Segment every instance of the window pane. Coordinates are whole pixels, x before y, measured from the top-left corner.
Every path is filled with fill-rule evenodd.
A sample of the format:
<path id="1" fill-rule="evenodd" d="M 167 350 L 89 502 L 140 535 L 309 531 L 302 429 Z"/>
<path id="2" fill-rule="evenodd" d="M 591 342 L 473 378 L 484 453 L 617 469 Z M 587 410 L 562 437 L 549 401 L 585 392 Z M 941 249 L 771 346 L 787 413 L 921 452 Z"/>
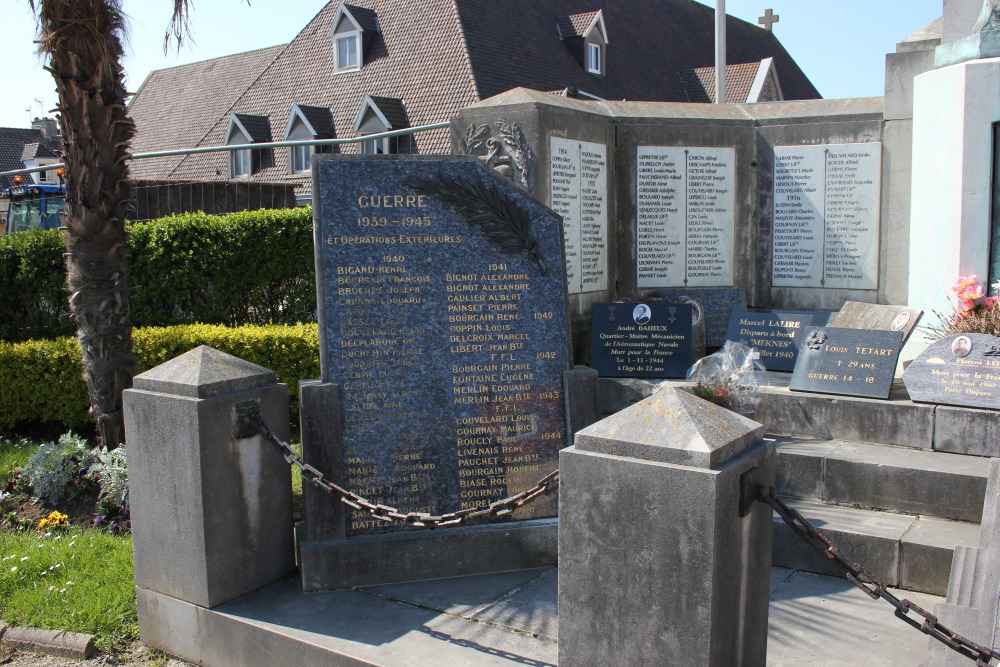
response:
<path id="1" fill-rule="evenodd" d="M 349 36 L 336 39 L 337 59 L 336 69 L 343 69 L 353 67 L 357 67 L 358 63 L 357 56 L 357 41 L 355 36 Z"/>
<path id="2" fill-rule="evenodd" d="M 296 173 L 309 170 L 310 146 L 296 146 L 291 149 L 292 165 L 292 171 Z"/>

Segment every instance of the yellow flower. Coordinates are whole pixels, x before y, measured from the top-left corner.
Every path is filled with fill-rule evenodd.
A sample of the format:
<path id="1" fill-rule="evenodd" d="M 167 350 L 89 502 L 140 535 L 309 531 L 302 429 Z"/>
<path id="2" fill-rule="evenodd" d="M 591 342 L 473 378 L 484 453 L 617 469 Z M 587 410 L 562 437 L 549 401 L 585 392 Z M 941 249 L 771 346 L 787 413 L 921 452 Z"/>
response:
<path id="1" fill-rule="evenodd" d="M 58 511 L 53 511 L 46 517 L 41 519 L 38 524 L 37 529 L 39 532 L 47 528 L 55 528 L 64 525 L 69 516 Z"/>

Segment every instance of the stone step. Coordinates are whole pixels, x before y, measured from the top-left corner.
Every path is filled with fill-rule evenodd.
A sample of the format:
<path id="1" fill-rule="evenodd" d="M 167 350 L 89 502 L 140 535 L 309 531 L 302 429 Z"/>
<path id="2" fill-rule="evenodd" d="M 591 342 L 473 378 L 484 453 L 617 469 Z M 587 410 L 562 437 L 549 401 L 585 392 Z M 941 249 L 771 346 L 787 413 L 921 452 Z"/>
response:
<path id="1" fill-rule="evenodd" d="M 821 500 L 830 503 L 971 522 L 981 521 L 988 471 L 984 458 L 847 440 L 826 440 L 789 436 L 770 436 L 775 438 L 777 455 L 775 487 L 779 494 L 796 498 Z"/>
<path id="2" fill-rule="evenodd" d="M 897 514 L 784 498 L 785 502 L 830 539 L 849 563 L 859 563 L 887 585 L 943 596 L 947 591 L 952 558 L 956 545 L 975 546 L 979 538 L 979 525 L 975 523 L 954 521 L 925 516 Z M 843 576 L 843 571 L 800 539 L 779 516 L 775 515 L 772 565 L 822 574 Z"/>

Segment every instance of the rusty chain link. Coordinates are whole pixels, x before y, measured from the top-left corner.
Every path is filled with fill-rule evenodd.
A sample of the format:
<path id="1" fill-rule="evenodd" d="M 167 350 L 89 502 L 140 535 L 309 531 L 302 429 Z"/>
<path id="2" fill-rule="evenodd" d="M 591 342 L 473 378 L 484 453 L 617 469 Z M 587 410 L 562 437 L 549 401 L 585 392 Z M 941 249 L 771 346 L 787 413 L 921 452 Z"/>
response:
<path id="1" fill-rule="evenodd" d="M 887 586 L 861 565 L 849 563 L 827 536 L 813 526 L 798 512 L 778 498 L 772 486 L 760 496 L 790 527 L 800 538 L 845 572 L 846 577 L 873 599 L 884 599 L 895 608 L 894 615 L 913 627 L 930 636 L 962 655 L 976 661 L 976 666 L 989 667 L 994 659 L 1000 659 L 996 651 L 981 646 L 965 638 L 939 623 L 936 617 L 907 599 L 901 600 L 886 590 Z M 908 616 L 911 611 L 923 619 L 922 621 Z"/>
<path id="2" fill-rule="evenodd" d="M 313 466 L 303 463 L 300 456 L 291 448 L 290 444 L 279 439 L 265 423 L 255 406 L 248 406 L 243 416 L 259 435 L 276 447 L 286 462 L 300 469 L 302 478 L 325 492 L 339 497 L 342 503 L 353 509 L 366 512 L 375 519 L 405 526 L 430 529 L 470 524 L 489 517 L 500 517 L 510 515 L 517 509 L 543 495 L 548 495 L 558 489 L 559 470 L 556 470 L 544 477 L 533 487 L 480 509 L 470 508 L 441 515 L 414 512 L 404 513 L 390 506 L 374 503 L 324 478 L 323 474 Z"/>

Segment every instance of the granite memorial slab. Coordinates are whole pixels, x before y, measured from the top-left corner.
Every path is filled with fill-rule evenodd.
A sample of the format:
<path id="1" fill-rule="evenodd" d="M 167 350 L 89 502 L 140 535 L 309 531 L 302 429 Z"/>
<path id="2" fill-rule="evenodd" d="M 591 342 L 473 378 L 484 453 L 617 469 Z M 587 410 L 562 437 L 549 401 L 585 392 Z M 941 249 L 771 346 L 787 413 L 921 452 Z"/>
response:
<path id="1" fill-rule="evenodd" d="M 912 361 L 903 373 L 903 380 L 912 401 L 1000 410 L 1000 338 L 984 334 L 973 333 L 946 337 L 933 343 Z"/>
<path id="2" fill-rule="evenodd" d="M 876 289 L 878 274 L 878 242 L 881 182 L 881 143 L 869 143 L 781 146 L 774 147 L 772 263 L 772 285 L 776 287 L 808 287 L 862 289 Z"/>
<path id="3" fill-rule="evenodd" d="M 901 331 L 865 330 L 810 326 L 805 329 L 805 338 L 789 384 L 791 390 L 885 399 L 889 397 L 903 335 Z"/>
<path id="4" fill-rule="evenodd" d="M 706 343 L 708 347 L 718 348 L 724 345 L 729 323 L 732 313 L 746 310 L 746 296 L 743 289 L 733 288 L 719 288 L 715 289 L 664 289 L 656 291 L 656 296 L 670 302 L 681 302 L 688 299 L 695 301 L 701 308 L 705 323 Z"/>
<path id="5" fill-rule="evenodd" d="M 590 366 L 604 377 L 659 378 L 684 378 L 692 362 L 692 304 L 673 305 L 655 302 L 641 303 L 620 303 L 596 303 L 593 308 L 592 335 Z"/>
<path id="6" fill-rule="evenodd" d="M 847 301 L 830 321 L 830 326 L 844 328 L 872 330 L 876 329 L 881 330 L 902 331 L 904 344 L 912 333 L 923 314 L 922 310 L 905 306 L 889 305 Z"/>
<path id="7" fill-rule="evenodd" d="M 831 318 L 837 314 L 835 311 L 815 310 L 786 309 L 778 308 L 773 308 L 770 312 L 779 317 L 793 317 L 806 316 L 811 317 L 811 326 L 829 326 Z"/>
<path id="8" fill-rule="evenodd" d="M 727 333 L 727 340 L 740 343 L 753 348 L 758 352 L 760 361 L 768 371 L 792 372 L 803 340 L 805 328 L 812 325 L 811 315 L 779 316 L 769 313 L 733 312 Z"/>
<path id="9" fill-rule="evenodd" d="M 530 487 L 557 467 L 557 454 L 567 439 L 562 374 L 571 367 L 562 249 L 563 233 L 559 216 L 472 159 L 338 156 L 315 161 L 313 190 L 316 194 L 315 228 L 322 381 L 340 386 L 342 484 L 355 493 L 406 512 L 444 513 L 481 507 Z M 347 536 L 387 532 L 392 528 L 359 510 L 347 510 Z M 549 496 L 514 512 L 514 520 L 554 516 L 557 506 Z"/>
<path id="10" fill-rule="evenodd" d="M 565 267 L 569 294 L 606 290 L 607 286 L 608 267 L 607 148 L 604 144 L 556 137 L 550 137 L 551 164 L 550 169 L 551 208 L 563 218 L 566 263 Z"/>
<path id="11" fill-rule="evenodd" d="M 642 288 L 669 287 L 729 287 L 733 285 L 734 226 L 735 212 L 735 149 L 731 147 L 690 147 L 638 146 L 637 152 L 636 202 L 637 214 L 637 287 Z"/>

